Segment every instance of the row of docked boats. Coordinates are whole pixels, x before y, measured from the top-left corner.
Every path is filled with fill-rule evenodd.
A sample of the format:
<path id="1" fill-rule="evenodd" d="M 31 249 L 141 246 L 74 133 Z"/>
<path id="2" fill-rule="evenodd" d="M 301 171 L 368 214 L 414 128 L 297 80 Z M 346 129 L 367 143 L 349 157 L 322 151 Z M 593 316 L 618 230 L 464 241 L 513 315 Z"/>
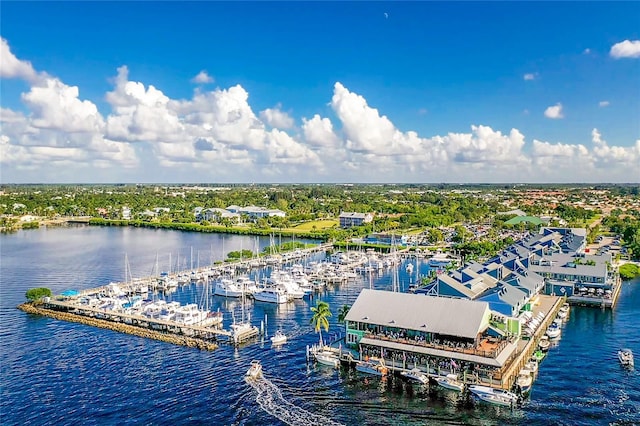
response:
<path id="1" fill-rule="evenodd" d="M 247 275 L 241 275 L 234 278 L 230 276 L 222 276 L 214 281 L 213 293 L 217 296 L 232 298 L 238 298 L 246 296 L 260 302 L 279 304 L 284 304 L 297 299 L 302 299 L 320 289 L 327 283 L 345 282 L 356 278 L 357 274 L 328 262 L 311 262 L 307 269 L 299 263 L 287 268 L 272 271 L 269 277 L 262 278 L 259 282 L 254 281 Z"/>

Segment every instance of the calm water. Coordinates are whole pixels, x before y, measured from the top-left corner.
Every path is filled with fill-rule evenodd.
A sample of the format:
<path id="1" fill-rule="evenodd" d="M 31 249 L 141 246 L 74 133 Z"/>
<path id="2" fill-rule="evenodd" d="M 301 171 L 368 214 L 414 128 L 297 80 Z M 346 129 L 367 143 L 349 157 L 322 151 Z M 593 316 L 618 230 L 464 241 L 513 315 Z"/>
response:
<path id="1" fill-rule="evenodd" d="M 614 312 L 574 307 L 558 346 L 550 350 L 533 389 L 530 402 L 515 412 L 491 406 L 466 404 L 457 400 L 458 395 L 396 380 L 366 377 L 347 369 L 334 370 L 305 363 L 305 347 L 318 340 L 309 323 L 311 302 L 301 301 L 282 307 L 249 303 L 246 310 L 256 325 L 265 320 L 268 335 L 281 327 L 291 340 L 278 350 L 267 343 L 256 342 L 237 350 L 226 346 L 210 353 L 86 326 L 28 315 L 15 309 L 29 287 L 45 286 L 58 293 L 67 289 L 91 288 L 124 278 L 125 252 L 134 277 L 153 273 L 157 256 L 160 269 L 204 265 L 223 258 L 226 252 L 243 248 L 255 251 L 269 245 L 269 238 L 184 233 L 171 231 L 121 228 L 76 227 L 33 230 L 0 236 L 0 420 L 3 425 L 24 424 L 137 424 L 247 425 L 284 424 L 279 418 L 305 419 L 305 412 L 315 413 L 307 422 L 321 425 L 327 419 L 350 425 L 453 424 L 546 424 L 587 425 L 640 424 L 640 373 L 621 369 L 615 354 L 619 347 L 628 346 L 640 358 L 640 280 L 624 283 L 621 300 Z M 329 333 L 341 331 L 336 318 L 339 306 L 353 303 L 362 287 L 391 288 L 392 278 L 386 275 L 329 290 L 315 297 L 328 302 L 334 312 Z M 251 359 L 261 359 L 268 382 L 257 390 L 244 382 L 244 374 Z M 184 302 L 202 302 L 204 286 L 200 284 L 181 288 L 167 297 Z M 209 298 L 210 307 L 224 311 L 226 326 L 231 320 L 231 312 L 241 315 L 238 302 Z M 407 276 L 402 267 L 398 278 L 403 287 L 416 278 Z"/>

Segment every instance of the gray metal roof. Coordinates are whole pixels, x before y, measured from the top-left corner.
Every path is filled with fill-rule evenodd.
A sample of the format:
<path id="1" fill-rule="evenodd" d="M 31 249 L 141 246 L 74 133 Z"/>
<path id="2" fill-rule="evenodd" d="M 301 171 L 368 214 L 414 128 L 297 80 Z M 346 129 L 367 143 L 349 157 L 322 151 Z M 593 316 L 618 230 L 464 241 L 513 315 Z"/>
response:
<path id="1" fill-rule="evenodd" d="M 400 293 L 369 289 L 363 289 L 348 313 L 346 320 L 378 325 L 408 329 L 468 338 L 475 338 L 482 330 L 483 319 L 489 310 L 488 303 L 453 298 L 435 297 L 416 294 Z"/>
<path id="2" fill-rule="evenodd" d="M 581 264 L 573 266 L 568 266 L 573 263 L 575 257 L 570 254 L 558 253 L 553 255 L 543 256 L 542 259 L 552 262 L 550 266 L 546 265 L 530 265 L 530 270 L 537 273 L 551 273 L 581 276 L 585 276 L 606 277 L 607 271 L 606 261 L 609 260 L 605 257 L 595 256 L 587 256 L 578 259 L 583 262 L 590 260 L 596 261 L 596 265 L 589 265 Z"/>

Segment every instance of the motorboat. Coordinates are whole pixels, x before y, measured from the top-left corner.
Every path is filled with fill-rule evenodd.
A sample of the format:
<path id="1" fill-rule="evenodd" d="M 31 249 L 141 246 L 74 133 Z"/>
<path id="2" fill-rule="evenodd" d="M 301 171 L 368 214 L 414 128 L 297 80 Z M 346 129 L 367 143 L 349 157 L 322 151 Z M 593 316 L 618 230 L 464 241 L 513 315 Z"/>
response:
<path id="1" fill-rule="evenodd" d="M 533 373 L 531 374 L 536 374 L 538 370 L 539 366 L 539 363 L 534 354 L 531 358 L 525 365 L 525 368 L 531 371 Z"/>
<path id="2" fill-rule="evenodd" d="M 252 360 L 250 366 L 245 375 L 246 377 L 250 378 L 255 379 L 262 376 L 262 368 L 261 364 L 259 360 Z"/>
<path id="3" fill-rule="evenodd" d="M 286 292 L 282 287 L 278 286 L 267 286 L 259 288 L 253 295 L 254 300 L 261 302 L 273 303 L 278 304 L 283 304 L 288 302 L 289 298 Z"/>
<path id="4" fill-rule="evenodd" d="M 273 345 L 278 345 L 286 343 L 287 339 L 287 337 L 281 330 L 277 330 L 275 334 L 270 339 Z"/>
<path id="5" fill-rule="evenodd" d="M 526 368 L 521 369 L 517 378 L 516 383 L 522 394 L 527 394 L 530 392 L 533 381 L 533 376 L 532 371 Z"/>
<path id="6" fill-rule="evenodd" d="M 539 365 L 545 357 L 546 355 L 547 354 L 540 349 L 537 349 L 532 356 L 532 360 L 535 360 L 538 364 Z"/>
<path id="7" fill-rule="evenodd" d="M 497 405 L 510 407 L 517 403 L 518 397 L 516 394 L 505 390 L 497 389 L 486 386 L 478 385 L 471 385 L 469 388 L 470 392 L 478 398 L 486 402 Z"/>
<path id="8" fill-rule="evenodd" d="M 240 287 L 229 278 L 221 278 L 215 282 L 214 295 L 219 296 L 233 298 L 238 298 L 243 296 L 244 292 L 242 287 Z"/>
<path id="9" fill-rule="evenodd" d="M 455 374 L 448 374 L 445 376 L 439 376 L 434 379 L 439 385 L 446 389 L 455 391 L 462 392 L 464 388 L 464 383 L 458 380 L 458 376 Z"/>
<path id="10" fill-rule="evenodd" d="M 402 371 L 401 374 L 404 377 L 411 380 L 419 382 L 423 384 L 427 384 L 428 382 L 428 376 L 423 373 L 420 369 L 416 368 L 406 371 Z"/>
<path id="11" fill-rule="evenodd" d="M 630 367 L 634 367 L 634 359 L 632 351 L 629 349 L 620 349 L 618 352 L 618 358 L 620 362 L 623 366 Z"/>
<path id="12" fill-rule="evenodd" d="M 548 351 L 550 347 L 550 343 L 549 338 L 547 335 L 543 335 L 540 340 L 539 343 L 539 348 L 543 351 Z"/>
<path id="13" fill-rule="evenodd" d="M 367 360 L 358 362 L 355 367 L 357 371 L 369 374 L 380 376 L 387 376 L 388 370 L 384 363 L 383 359 L 377 358 L 372 357 Z"/>
<path id="14" fill-rule="evenodd" d="M 545 334 L 551 339 L 553 339 L 559 337 L 561 333 L 561 328 L 554 324 L 553 324 L 547 329 Z"/>
<path id="15" fill-rule="evenodd" d="M 504 397 L 500 395 L 492 394 L 476 394 L 475 396 L 482 401 L 495 405 L 506 407 L 513 407 L 516 403 L 516 402 Z"/>
<path id="16" fill-rule="evenodd" d="M 326 350 L 321 350 L 314 353 L 314 357 L 318 363 L 336 368 L 339 367 L 340 361 L 338 357 L 334 352 Z"/>

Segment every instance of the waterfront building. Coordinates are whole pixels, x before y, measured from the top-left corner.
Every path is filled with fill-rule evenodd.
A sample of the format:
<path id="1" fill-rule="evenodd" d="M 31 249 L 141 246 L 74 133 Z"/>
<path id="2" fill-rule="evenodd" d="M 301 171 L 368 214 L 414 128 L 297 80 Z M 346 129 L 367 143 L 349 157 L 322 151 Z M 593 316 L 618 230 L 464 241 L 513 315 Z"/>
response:
<path id="1" fill-rule="evenodd" d="M 503 317 L 491 311 L 487 302 L 367 289 L 363 289 L 346 316 L 346 344 L 357 347 L 362 356 L 376 356 L 385 358 L 386 364 L 393 367 L 408 369 L 418 366 L 433 374 L 443 374 L 453 372 L 463 372 L 472 376 L 474 381 L 492 382 L 501 379 L 500 372 L 517 349 L 517 338 L 509 332 Z"/>
<path id="2" fill-rule="evenodd" d="M 286 213 L 278 209 L 268 209 L 263 207 L 253 206 L 242 207 L 235 205 L 231 205 L 226 208 L 227 211 L 231 213 L 236 213 L 240 215 L 245 215 L 252 219 L 256 219 L 275 216 L 280 217 L 286 217 Z"/>
<path id="3" fill-rule="evenodd" d="M 373 214 L 369 213 L 346 212 L 342 212 L 339 216 L 340 227 L 343 228 L 350 228 L 350 227 L 363 225 L 365 223 L 369 223 L 373 221 Z"/>

